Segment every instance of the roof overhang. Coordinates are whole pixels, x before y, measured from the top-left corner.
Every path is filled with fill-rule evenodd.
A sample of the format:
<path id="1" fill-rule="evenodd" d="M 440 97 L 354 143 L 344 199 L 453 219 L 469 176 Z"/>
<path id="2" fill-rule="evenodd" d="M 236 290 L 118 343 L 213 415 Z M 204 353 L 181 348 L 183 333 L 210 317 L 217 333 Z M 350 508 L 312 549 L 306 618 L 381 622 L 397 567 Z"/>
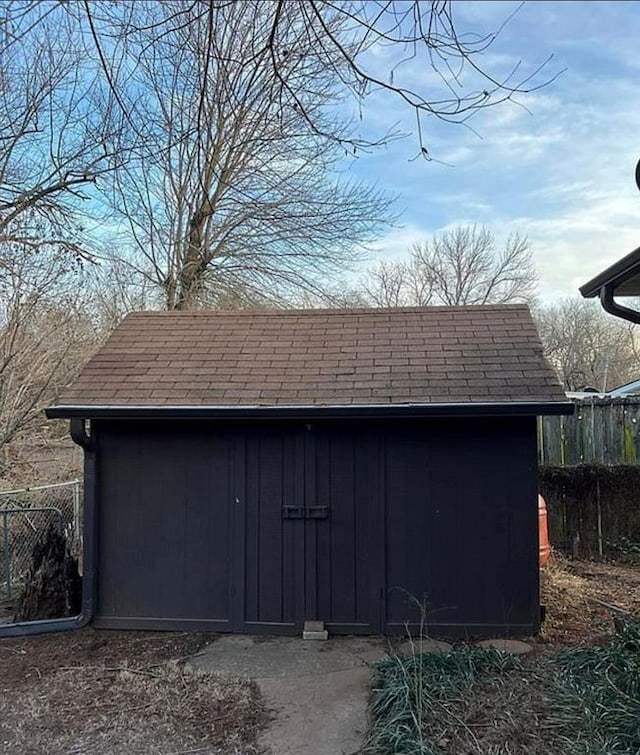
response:
<path id="1" fill-rule="evenodd" d="M 640 247 L 618 261 L 578 289 L 584 298 L 599 298 L 602 306 L 610 314 L 635 323 L 640 323 L 640 312 L 618 304 L 615 300 L 615 296 L 629 297 L 634 296 L 640 296 Z"/>
<path id="2" fill-rule="evenodd" d="M 615 290 L 615 294 L 619 296 L 640 296 L 640 247 L 618 261 L 579 288 L 583 297 L 588 298 L 598 297 L 602 288 L 609 285 Z"/>
<path id="3" fill-rule="evenodd" d="M 46 409 L 46 416 L 51 419 L 61 418 L 102 419 L 212 419 L 227 420 L 306 419 L 364 419 L 440 417 L 461 416 L 532 416 L 572 414 L 575 406 L 571 401 L 545 402 L 487 402 L 412 404 L 342 405 L 212 406 L 164 405 L 160 406 L 72 405 L 55 405 Z"/>

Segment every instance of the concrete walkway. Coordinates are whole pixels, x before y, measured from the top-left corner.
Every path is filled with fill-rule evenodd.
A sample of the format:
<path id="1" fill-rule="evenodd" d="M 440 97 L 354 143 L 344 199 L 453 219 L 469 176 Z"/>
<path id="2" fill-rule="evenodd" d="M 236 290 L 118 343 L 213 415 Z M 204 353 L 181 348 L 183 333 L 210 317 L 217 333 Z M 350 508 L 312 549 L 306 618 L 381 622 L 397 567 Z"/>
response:
<path id="1" fill-rule="evenodd" d="M 358 752 L 364 741 L 367 722 L 366 714 L 371 663 L 384 656 L 388 645 L 383 638 L 332 638 L 326 641 L 305 640 L 289 637 L 267 638 L 229 635 L 218 639 L 190 660 L 189 665 L 196 670 L 224 673 L 252 678 L 258 683 L 268 706 L 274 713 L 274 720 L 258 743 L 274 755 L 352 755 Z"/>

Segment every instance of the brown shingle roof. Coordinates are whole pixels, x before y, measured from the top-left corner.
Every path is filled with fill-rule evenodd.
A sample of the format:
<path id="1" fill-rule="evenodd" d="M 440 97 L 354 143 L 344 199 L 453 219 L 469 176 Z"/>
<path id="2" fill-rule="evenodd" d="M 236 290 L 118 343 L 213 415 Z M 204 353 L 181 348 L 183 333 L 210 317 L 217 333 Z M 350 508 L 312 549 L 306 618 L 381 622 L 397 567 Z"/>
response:
<path id="1" fill-rule="evenodd" d="M 57 407 L 66 406 L 195 406 L 199 407 L 380 405 L 449 403 L 560 402 L 566 400 L 555 375 L 543 357 L 541 344 L 528 308 L 522 305 L 440 307 L 363 310 L 140 312 L 127 316 L 96 355 L 87 363 L 75 383 L 64 392 Z"/>

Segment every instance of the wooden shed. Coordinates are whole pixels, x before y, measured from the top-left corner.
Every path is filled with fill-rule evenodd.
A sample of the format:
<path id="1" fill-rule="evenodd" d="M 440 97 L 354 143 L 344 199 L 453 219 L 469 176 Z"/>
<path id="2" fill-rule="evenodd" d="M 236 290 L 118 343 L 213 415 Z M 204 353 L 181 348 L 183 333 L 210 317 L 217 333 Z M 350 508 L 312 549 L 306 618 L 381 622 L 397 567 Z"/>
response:
<path id="1" fill-rule="evenodd" d="M 544 359 L 535 326 L 525 305 L 362 310 L 145 312 L 128 315 L 47 416 L 71 419 L 73 438 L 85 447 L 86 523 L 85 605 L 96 627 L 282 633 L 299 633 L 305 621 L 321 621 L 333 633 L 399 633 L 422 622 L 436 635 L 532 634 L 540 622 L 538 581 L 536 415 L 571 411 L 553 372 Z"/>

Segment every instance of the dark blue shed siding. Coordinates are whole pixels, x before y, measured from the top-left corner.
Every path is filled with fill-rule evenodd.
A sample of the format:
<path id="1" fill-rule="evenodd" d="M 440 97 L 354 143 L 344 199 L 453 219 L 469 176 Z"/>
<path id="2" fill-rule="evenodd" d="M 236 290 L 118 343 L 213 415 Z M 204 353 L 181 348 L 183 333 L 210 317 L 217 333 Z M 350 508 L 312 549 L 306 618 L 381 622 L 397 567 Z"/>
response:
<path id="1" fill-rule="evenodd" d="M 99 561 L 97 626 L 261 632 L 298 632 L 305 619 L 321 619 L 335 632 L 401 632 L 424 621 L 432 635 L 529 634 L 538 629 L 536 432 L 534 417 L 450 418 L 398 421 L 219 423 L 203 421 L 94 422 L 98 446 Z"/>

